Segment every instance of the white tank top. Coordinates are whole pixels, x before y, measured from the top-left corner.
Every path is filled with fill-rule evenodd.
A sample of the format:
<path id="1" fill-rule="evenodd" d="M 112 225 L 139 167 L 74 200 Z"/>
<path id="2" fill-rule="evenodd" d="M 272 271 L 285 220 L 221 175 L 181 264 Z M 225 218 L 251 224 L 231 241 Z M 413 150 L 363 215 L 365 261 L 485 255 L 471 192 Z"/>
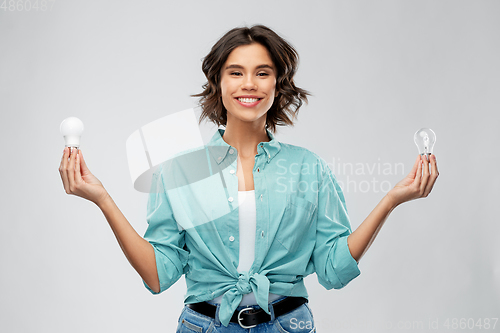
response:
<path id="1" fill-rule="evenodd" d="M 255 190 L 248 191 L 238 191 L 239 222 L 239 259 L 238 272 L 249 271 L 254 261 L 255 255 L 256 218 Z"/>
<path id="2" fill-rule="evenodd" d="M 255 257 L 256 218 L 255 189 L 248 191 L 238 191 L 239 224 L 239 264 L 237 268 L 237 272 L 249 271 L 254 261 Z M 240 306 L 252 305 L 257 304 L 254 293 L 252 292 L 248 294 L 244 294 Z M 277 299 L 283 296 L 270 293 L 269 296 L 269 302 Z M 221 303 L 222 295 L 209 302 L 214 303 Z"/>

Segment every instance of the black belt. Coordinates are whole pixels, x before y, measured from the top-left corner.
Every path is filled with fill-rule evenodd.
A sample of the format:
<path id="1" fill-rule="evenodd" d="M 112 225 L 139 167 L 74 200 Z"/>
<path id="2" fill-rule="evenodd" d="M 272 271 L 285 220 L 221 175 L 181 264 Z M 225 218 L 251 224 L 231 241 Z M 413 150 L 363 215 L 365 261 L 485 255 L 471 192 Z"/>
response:
<path id="1" fill-rule="evenodd" d="M 271 320 L 271 316 L 268 314 L 260 307 L 256 309 L 249 307 L 234 313 L 230 321 L 231 322 L 240 324 L 244 328 L 250 328 L 262 323 L 267 322 Z M 291 311 L 303 304 L 309 301 L 303 297 L 286 297 L 286 298 L 273 304 L 274 314 L 276 318 Z M 215 318 L 217 306 L 206 302 L 199 302 L 201 303 L 185 304 L 191 309 L 199 313 L 212 318 Z"/>

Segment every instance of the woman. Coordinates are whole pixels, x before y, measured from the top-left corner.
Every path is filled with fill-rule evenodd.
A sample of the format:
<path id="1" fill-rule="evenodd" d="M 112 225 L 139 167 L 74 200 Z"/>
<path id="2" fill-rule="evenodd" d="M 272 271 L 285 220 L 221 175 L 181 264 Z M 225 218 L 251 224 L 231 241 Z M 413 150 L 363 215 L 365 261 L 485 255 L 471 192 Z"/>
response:
<path id="1" fill-rule="evenodd" d="M 308 305 L 303 278 L 315 272 L 320 283 L 327 289 L 343 287 L 360 274 L 357 264 L 373 241 L 391 211 L 401 203 L 426 196 L 430 193 L 438 175 L 435 155 L 418 157 L 409 175 L 389 191 L 361 225 L 352 233 L 342 190 L 324 160 L 307 149 L 278 142 L 273 134 L 279 125 L 291 125 L 308 92 L 295 86 L 293 81 L 299 57 L 293 47 L 266 26 L 257 25 L 250 28 L 235 28 L 225 34 L 214 46 L 203 62 L 203 70 L 208 80 L 200 101 L 203 110 L 200 121 L 206 118 L 226 128 L 217 130 L 205 150 L 211 177 L 219 172 L 221 180 L 202 187 L 170 185 L 185 174 L 181 160 L 162 164 L 153 181 L 162 189 L 150 192 L 147 221 L 149 225 L 144 238 L 137 234 L 120 211 L 97 178 L 90 173 L 81 151 L 65 149 L 59 170 L 67 193 L 77 195 L 96 203 L 103 212 L 128 260 L 143 279 L 145 287 L 154 294 L 163 292 L 185 274 L 187 289 L 184 308 L 179 319 L 178 332 L 249 332 L 315 332 L 313 316 Z M 201 222 L 200 212 L 208 218 Z"/>

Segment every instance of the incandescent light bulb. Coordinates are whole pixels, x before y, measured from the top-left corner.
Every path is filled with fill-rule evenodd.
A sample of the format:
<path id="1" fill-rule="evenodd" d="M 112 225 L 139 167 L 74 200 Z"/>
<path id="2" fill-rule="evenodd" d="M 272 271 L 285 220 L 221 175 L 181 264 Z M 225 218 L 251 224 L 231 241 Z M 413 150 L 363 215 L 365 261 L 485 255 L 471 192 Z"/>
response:
<path id="1" fill-rule="evenodd" d="M 428 157 L 428 155 L 432 154 L 435 142 L 436 142 L 436 137 L 435 132 L 428 128 L 422 128 L 415 133 L 414 138 L 415 144 L 417 145 L 420 155 L 424 155 L 425 153 Z"/>
<path id="2" fill-rule="evenodd" d="M 84 130 L 84 126 L 82 121 L 75 117 L 70 117 L 63 120 L 60 126 L 60 133 L 64 136 L 65 142 L 65 147 L 72 147 L 79 148 L 80 144 L 80 138 Z"/>

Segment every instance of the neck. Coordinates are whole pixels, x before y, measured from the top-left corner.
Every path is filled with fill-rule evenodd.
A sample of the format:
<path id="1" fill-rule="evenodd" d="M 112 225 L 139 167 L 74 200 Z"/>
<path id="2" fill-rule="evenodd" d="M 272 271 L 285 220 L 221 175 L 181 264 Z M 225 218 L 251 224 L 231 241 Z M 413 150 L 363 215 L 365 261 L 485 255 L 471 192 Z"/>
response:
<path id="1" fill-rule="evenodd" d="M 223 136 L 224 141 L 237 149 L 239 158 L 254 158 L 257 153 L 257 145 L 261 142 L 266 142 L 270 141 L 265 128 L 265 124 L 245 123 L 241 122 L 237 123 L 228 122 Z"/>

